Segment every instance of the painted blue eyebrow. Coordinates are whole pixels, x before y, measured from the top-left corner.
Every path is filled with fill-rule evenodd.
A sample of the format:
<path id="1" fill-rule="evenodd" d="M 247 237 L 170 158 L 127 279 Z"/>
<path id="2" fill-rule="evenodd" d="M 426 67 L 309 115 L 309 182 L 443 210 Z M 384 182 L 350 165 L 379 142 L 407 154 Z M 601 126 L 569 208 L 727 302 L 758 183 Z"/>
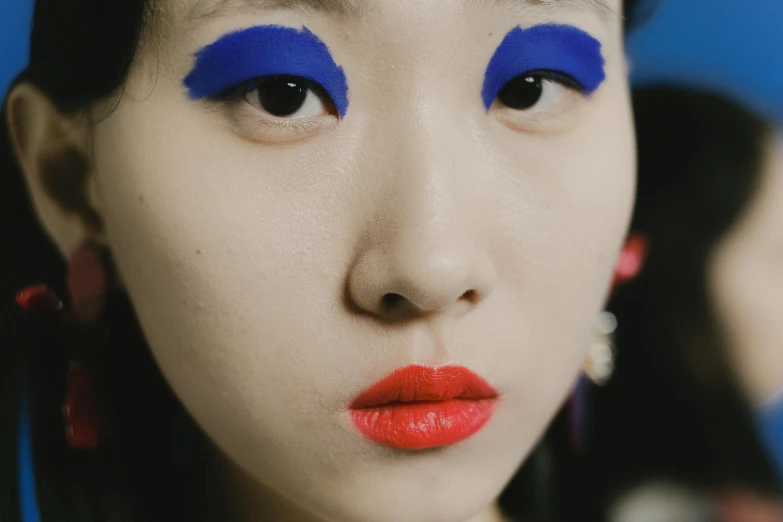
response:
<path id="1" fill-rule="evenodd" d="M 517 27 L 509 31 L 495 52 L 488 65 L 482 90 L 482 99 L 488 111 L 502 87 L 510 80 L 522 74 L 535 71 L 552 71 L 570 76 L 580 84 L 586 94 L 593 94 L 606 78 L 604 68 L 605 61 L 601 51 L 601 43 L 586 32 L 573 26 L 560 24 L 543 24 L 524 29 Z"/>
<path id="2" fill-rule="evenodd" d="M 216 96 L 245 82 L 261 77 L 279 75 L 299 76 L 320 85 L 334 102 L 340 117 L 344 117 L 348 107 L 348 85 L 343 69 L 336 64 L 327 47 L 319 38 L 305 27 L 300 30 L 278 25 L 265 25 L 252 27 L 227 34 L 196 52 L 194 66 L 183 82 L 188 91 L 189 98 L 193 100 Z"/>

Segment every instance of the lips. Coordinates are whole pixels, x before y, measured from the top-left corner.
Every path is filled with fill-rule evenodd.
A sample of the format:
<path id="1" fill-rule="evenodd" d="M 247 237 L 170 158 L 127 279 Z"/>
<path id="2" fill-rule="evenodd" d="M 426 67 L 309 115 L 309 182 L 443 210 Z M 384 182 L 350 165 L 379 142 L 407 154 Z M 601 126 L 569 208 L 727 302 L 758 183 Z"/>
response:
<path id="1" fill-rule="evenodd" d="M 435 367 L 412 365 L 395 371 L 360 394 L 351 405 L 350 412 L 354 425 L 367 438 L 381 445 L 408 450 L 424 449 L 454 444 L 471 436 L 481 429 L 492 416 L 497 391 L 483 379 L 462 366 L 447 366 Z"/>

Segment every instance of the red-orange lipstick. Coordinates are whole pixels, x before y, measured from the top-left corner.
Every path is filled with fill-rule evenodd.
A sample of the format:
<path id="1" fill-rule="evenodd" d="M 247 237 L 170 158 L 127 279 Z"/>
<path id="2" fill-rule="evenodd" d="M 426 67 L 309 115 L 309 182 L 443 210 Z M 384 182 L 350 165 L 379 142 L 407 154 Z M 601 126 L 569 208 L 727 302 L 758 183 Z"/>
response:
<path id="1" fill-rule="evenodd" d="M 492 416 L 498 392 L 482 378 L 464 367 L 451 365 L 436 367 L 413 365 L 396 370 L 360 394 L 350 406 L 353 423 L 364 436 L 381 445 L 408 450 L 424 449 L 454 444 L 471 436 L 481 429 Z"/>

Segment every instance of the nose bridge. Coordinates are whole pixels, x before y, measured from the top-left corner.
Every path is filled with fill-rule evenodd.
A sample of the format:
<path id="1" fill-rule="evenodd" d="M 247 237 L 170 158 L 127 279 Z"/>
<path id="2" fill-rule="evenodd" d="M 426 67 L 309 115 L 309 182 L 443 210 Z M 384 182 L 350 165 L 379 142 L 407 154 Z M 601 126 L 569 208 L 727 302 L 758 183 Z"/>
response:
<path id="1" fill-rule="evenodd" d="M 465 204 L 469 198 L 470 186 L 474 183 L 479 173 L 477 145 L 471 136 L 467 118 L 459 118 L 446 99 L 442 99 L 438 106 L 422 102 L 408 107 L 408 117 L 398 119 L 396 125 L 388 129 L 397 136 L 385 142 L 392 144 L 389 169 L 393 177 L 392 191 L 395 195 L 396 218 L 401 221 L 408 219 L 418 220 L 420 227 L 423 218 L 431 218 L 425 221 L 431 229 L 442 228 L 444 233 L 459 216 L 457 210 L 462 209 L 464 217 Z"/>
<path id="2" fill-rule="evenodd" d="M 478 216 L 471 216 L 474 206 L 470 204 L 470 188 L 478 170 L 475 159 L 477 155 L 466 124 L 457 122 L 447 107 L 419 107 L 413 113 L 408 126 L 399 129 L 400 137 L 391 170 L 393 174 L 392 197 L 387 198 L 384 212 L 388 217 L 396 236 L 392 242 L 399 254 L 425 258 L 430 262 L 447 257 L 465 259 L 466 255 L 457 253 L 473 243 L 475 228 L 478 224 Z"/>
<path id="3" fill-rule="evenodd" d="M 400 163 L 394 170 L 396 174 L 395 198 L 388 200 L 392 207 L 386 209 L 391 221 L 395 223 L 396 237 L 394 243 L 404 252 L 410 251 L 411 255 L 442 257 L 449 251 L 471 242 L 471 221 L 466 214 L 470 212 L 467 206 L 467 181 L 458 163 L 458 157 L 468 152 L 465 147 L 458 147 L 455 142 L 453 148 L 443 144 L 449 139 L 438 135 L 436 129 L 421 128 L 410 133 L 406 149 L 400 156 Z"/>
<path id="4" fill-rule="evenodd" d="M 466 124 L 457 125 L 447 116 L 417 111 L 383 129 L 383 166 L 375 165 L 387 173 L 375 216 L 365 237 L 370 238 L 351 276 L 353 300 L 363 308 L 377 314 L 383 312 L 384 306 L 402 302 L 419 312 L 432 312 L 467 303 L 474 303 L 490 293 L 493 268 L 479 241 L 480 217 L 475 213 L 476 206 L 471 199 L 470 188 L 477 173 L 477 154 Z"/>

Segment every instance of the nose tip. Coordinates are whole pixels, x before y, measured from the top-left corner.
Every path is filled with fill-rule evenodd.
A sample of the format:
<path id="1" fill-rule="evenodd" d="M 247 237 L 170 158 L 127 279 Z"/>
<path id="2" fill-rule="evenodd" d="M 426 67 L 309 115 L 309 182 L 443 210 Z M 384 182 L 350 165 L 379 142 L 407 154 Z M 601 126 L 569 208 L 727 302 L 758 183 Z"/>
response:
<path id="1" fill-rule="evenodd" d="M 379 251 L 369 252 L 358 261 L 349 278 L 349 292 L 352 301 L 362 310 L 384 320 L 396 320 L 446 312 L 459 313 L 469 310 L 487 296 L 491 288 L 490 270 L 476 259 L 466 255 L 440 249 L 434 244 L 429 249 L 425 248 L 419 253 L 424 255 L 397 255 L 385 256 Z"/>

